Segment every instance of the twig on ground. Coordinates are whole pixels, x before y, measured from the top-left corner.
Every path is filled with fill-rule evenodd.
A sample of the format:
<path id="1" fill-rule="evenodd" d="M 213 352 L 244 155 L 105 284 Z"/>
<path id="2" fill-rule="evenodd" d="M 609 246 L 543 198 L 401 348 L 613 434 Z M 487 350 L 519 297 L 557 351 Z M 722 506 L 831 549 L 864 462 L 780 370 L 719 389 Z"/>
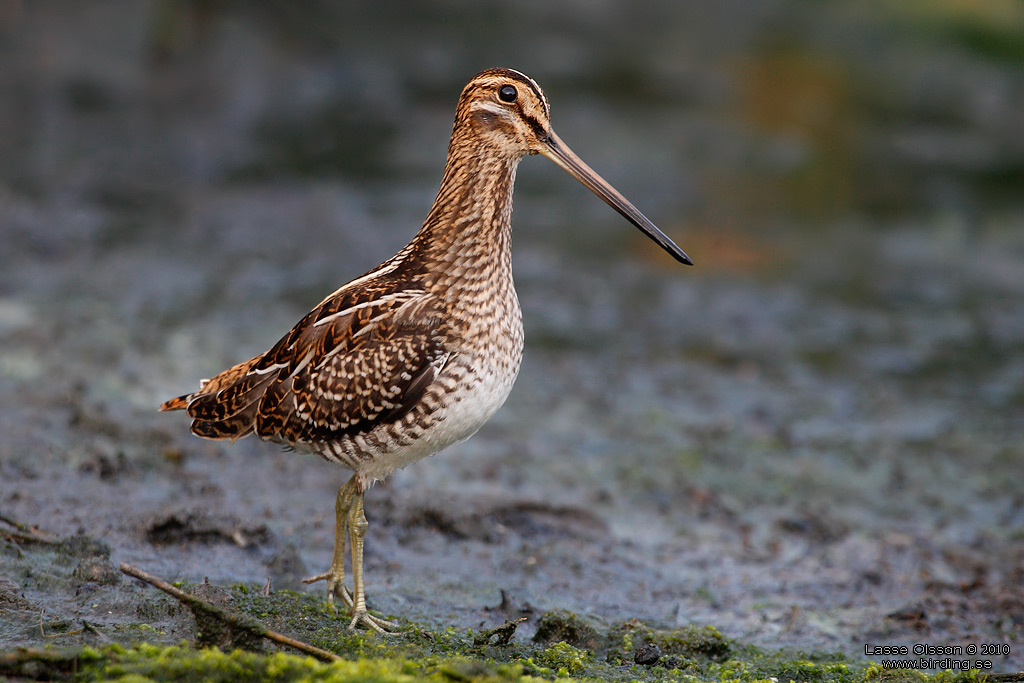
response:
<path id="1" fill-rule="evenodd" d="M 68 636 L 77 635 L 93 628 L 82 619 L 82 628 L 69 631 L 63 633 L 49 634 L 45 632 L 43 619 L 45 610 L 40 608 L 39 619 L 39 629 L 42 637 L 48 639 L 53 639 Z"/>
<path id="2" fill-rule="evenodd" d="M 252 635 L 264 638 L 313 656 L 322 661 L 331 662 L 340 659 L 337 655 L 304 642 L 289 637 L 269 629 L 257 621 L 228 611 L 190 594 L 185 593 L 164 580 L 128 564 L 120 563 L 120 570 L 127 575 L 137 578 L 155 587 L 182 602 L 194 612 L 199 611 L 229 626 Z"/>
<path id="3" fill-rule="evenodd" d="M 80 620 L 84 630 L 92 633 L 107 643 L 113 643 L 114 641 L 100 630 L 93 624 L 83 619 Z"/>
<path id="4" fill-rule="evenodd" d="M 43 531 L 36 527 L 27 525 L 0 513 L 0 522 L 4 523 L 14 528 L 14 530 L 4 529 L 0 528 L 0 539 L 7 540 L 14 542 L 35 543 L 51 545 L 61 542 L 56 536 L 47 532 Z"/>

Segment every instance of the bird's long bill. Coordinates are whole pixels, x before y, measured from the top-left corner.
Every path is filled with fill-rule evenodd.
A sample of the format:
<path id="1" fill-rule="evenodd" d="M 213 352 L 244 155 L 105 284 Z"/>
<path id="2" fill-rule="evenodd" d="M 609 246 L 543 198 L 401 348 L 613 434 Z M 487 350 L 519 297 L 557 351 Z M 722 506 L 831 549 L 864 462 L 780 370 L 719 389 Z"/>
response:
<path id="1" fill-rule="evenodd" d="M 687 265 L 694 264 L 689 256 L 649 220 L 616 190 L 587 165 L 551 131 L 545 149 L 541 152 L 569 173 L 653 240 L 678 261 Z"/>

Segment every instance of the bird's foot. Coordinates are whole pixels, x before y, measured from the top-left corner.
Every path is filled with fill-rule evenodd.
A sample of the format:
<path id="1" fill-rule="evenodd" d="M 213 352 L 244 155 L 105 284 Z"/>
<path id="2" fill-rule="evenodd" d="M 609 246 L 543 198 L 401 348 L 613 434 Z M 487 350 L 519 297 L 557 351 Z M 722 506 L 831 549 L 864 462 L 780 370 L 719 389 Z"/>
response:
<path id="1" fill-rule="evenodd" d="M 361 625 L 368 629 L 384 635 L 391 635 L 401 628 L 399 624 L 370 614 L 366 609 L 358 610 L 354 608 L 355 602 L 352 595 L 344 584 L 343 576 L 339 577 L 330 571 L 305 579 L 303 583 L 310 584 L 325 580 L 328 584 L 328 603 L 331 608 L 335 608 L 334 596 L 339 595 L 353 616 L 347 629 L 354 630 Z"/>
<path id="2" fill-rule="evenodd" d="M 332 571 L 329 571 L 316 576 L 303 579 L 303 584 L 310 584 L 322 581 L 327 581 L 327 599 L 329 604 L 333 607 L 335 595 L 340 596 L 346 607 L 351 609 L 354 605 L 354 601 L 352 596 L 344 582 L 344 574 L 339 575 Z"/>
<path id="3" fill-rule="evenodd" d="M 383 635 L 394 635 L 400 628 L 399 624 L 370 614 L 365 610 L 354 610 L 353 617 L 347 629 L 354 630 L 360 625 Z"/>

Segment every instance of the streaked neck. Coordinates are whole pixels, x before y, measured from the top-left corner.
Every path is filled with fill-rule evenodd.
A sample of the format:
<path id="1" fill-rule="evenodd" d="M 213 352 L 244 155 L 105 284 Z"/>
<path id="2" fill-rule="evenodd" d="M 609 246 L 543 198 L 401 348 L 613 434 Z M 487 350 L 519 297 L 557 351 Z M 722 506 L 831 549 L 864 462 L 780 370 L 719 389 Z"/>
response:
<path id="1" fill-rule="evenodd" d="M 450 145 L 445 171 L 437 197 L 416 239 L 428 260 L 457 270 L 465 277 L 484 276 L 495 267 L 510 272 L 512 195 L 519 158 L 495 154 L 471 140 L 454 139 Z"/>

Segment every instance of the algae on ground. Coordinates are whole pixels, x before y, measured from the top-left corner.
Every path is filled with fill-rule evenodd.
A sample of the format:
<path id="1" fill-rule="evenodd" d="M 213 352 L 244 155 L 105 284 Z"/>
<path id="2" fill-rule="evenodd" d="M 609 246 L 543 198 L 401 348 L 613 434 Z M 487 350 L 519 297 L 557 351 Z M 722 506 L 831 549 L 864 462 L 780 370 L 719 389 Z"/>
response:
<path id="1" fill-rule="evenodd" d="M 539 681 L 712 681 L 784 683 L 788 681 L 835 683 L 972 683 L 983 679 L 974 672 L 924 674 L 918 671 L 886 670 L 877 665 L 851 660 L 842 655 L 770 652 L 732 641 L 711 626 L 689 626 L 668 630 L 657 629 L 636 620 L 606 626 L 569 611 L 548 612 L 539 617 L 537 634 L 532 640 L 521 637 L 497 646 L 470 630 L 464 632 L 452 628 L 436 630 L 407 622 L 405 631 L 387 638 L 363 631 L 347 631 L 348 618 L 309 595 L 283 591 L 264 596 L 244 586 L 235 586 L 230 594 L 230 610 L 261 621 L 266 626 L 336 653 L 343 659 L 329 663 L 281 651 L 257 652 L 239 649 L 197 648 L 190 644 L 161 645 L 139 642 L 129 646 L 115 644 L 100 648 L 17 650 L 0 656 L 0 676 L 79 681 L 117 681 L 137 683 L 186 680 L 205 681 L 372 681 L 376 682 L 445 681 L 486 682 Z"/>
<path id="2" fill-rule="evenodd" d="M 260 653 L 237 650 L 226 652 L 215 648 L 195 649 L 188 645 L 158 646 L 141 643 L 129 648 L 113 644 L 102 649 L 86 647 L 70 651 L 49 650 L 23 651 L 36 657 L 13 657 L 20 652 L 0 654 L 0 676 L 89 682 L 114 681 L 137 683 L 172 681 L 200 681 L 216 683 L 242 680 L 260 682 L 347 682 L 410 683 L 414 681 L 504 683 L 552 680 L 565 681 L 688 681 L 727 681 L 731 683 L 778 683 L 782 681 L 818 681 L 840 683 L 981 683 L 986 679 L 976 672 L 926 674 L 908 670 L 885 670 L 877 665 L 865 665 L 839 661 L 787 660 L 784 656 L 767 654 L 745 647 L 743 657 L 731 659 L 697 673 L 677 668 L 613 666 L 595 661 L 593 654 L 561 642 L 524 661 L 500 662 L 467 654 L 412 659 L 401 657 L 363 657 L 324 663 L 309 657 L 280 652 Z"/>

